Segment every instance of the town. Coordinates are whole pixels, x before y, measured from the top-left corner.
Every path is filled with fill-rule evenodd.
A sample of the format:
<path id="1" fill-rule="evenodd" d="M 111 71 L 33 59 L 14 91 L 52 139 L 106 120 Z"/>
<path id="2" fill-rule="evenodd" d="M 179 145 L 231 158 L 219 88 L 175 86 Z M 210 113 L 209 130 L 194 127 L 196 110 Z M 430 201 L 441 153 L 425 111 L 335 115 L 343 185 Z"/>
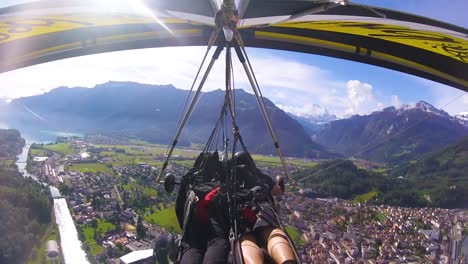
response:
<path id="1" fill-rule="evenodd" d="M 280 204 L 288 213 L 289 219 L 288 223 L 302 232 L 304 241 L 300 247 L 303 263 L 463 263 L 458 253 L 458 248 L 462 232 L 466 234 L 468 218 L 468 210 L 452 210 L 433 208 L 407 208 L 383 206 L 369 206 L 335 198 L 329 199 L 311 199 L 286 193 L 281 199 Z"/>
<path id="2" fill-rule="evenodd" d="M 65 197 L 70 209 L 84 248 L 93 263 L 155 263 L 168 263 L 168 256 L 174 253 L 175 241 L 181 233 L 174 211 L 175 194 L 167 194 L 162 185 L 155 181 L 165 157 L 166 147 L 139 143 L 104 142 L 73 137 L 58 139 L 57 144 L 31 145 L 28 161 L 28 171 L 42 181 L 57 187 L 61 193 L 55 197 Z M 333 198 L 309 198 L 306 190 L 298 186 L 289 186 L 290 191 L 277 198 L 281 216 L 291 237 L 295 244 L 304 263 L 467 263 L 461 251 L 462 240 L 468 235 L 468 210 L 452 210 L 433 208 L 410 208 L 379 206 Z M 167 171 L 182 177 L 192 165 L 199 151 L 181 148 L 177 150 Z M 281 169 L 272 157 L 254 155 L 259 167 L 269 175 L 278 175 Z M 290 159 L 288 165 L 291 172 L 314 165 L 318 161 Z"/>

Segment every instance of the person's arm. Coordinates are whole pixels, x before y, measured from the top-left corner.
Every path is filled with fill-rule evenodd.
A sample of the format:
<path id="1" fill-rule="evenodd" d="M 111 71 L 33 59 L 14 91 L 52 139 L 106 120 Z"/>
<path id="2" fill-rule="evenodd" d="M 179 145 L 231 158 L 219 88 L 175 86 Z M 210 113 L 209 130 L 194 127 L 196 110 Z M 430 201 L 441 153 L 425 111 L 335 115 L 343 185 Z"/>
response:
<path id="1" fill-rule="evenodd" d="M 193 173 L 197 170 L 191 169 L 182 177 L 182 181 L 181 181 L 176 199 L 175 206 L 175 210 L 178 221 L 181 228 L 182 228 L 183 224 L 184 216 L 184 211 L 185 205 L 187 198 L 187 192 L 193 177 Z"/>
<path id="2" fill-rule="evenodd" d="M 271 195 L 274 196 L 282 195 L 284 193 L 281 187 L 277 184 L 275 184 L 272 189 L 271 191 Z"/>
<path id="3" fill-rule="evenodd" d="M 183 228 L 184 213 L 184 209 L 187 193 L 186 195 L 187 190 L 187 186 L 186 186 L 183 184 L 181 184 L 181 185 L 178 192 L 175 204 L 175 210 L 176 214 L 179 224 L 180 227 Z"/>
<path id="4" fill-rule="evenodd" d="M 261 171 L 262 170 L 257 169 L 257 176 L 259 179 L 263 184 L 268 186 L 268 190 L 271 191 L 272 191 L 275 185 L 275 183 L 273 179 L 268 175 Z"/>

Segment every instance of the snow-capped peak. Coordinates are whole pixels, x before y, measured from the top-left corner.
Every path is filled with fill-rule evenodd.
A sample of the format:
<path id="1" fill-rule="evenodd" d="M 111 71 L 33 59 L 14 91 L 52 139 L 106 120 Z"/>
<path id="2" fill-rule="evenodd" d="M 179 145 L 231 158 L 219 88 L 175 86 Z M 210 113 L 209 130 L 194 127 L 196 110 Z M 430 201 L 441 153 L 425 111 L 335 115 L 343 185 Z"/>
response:
<path id="1" fill-rule="evenodd" d="M 296 107 L 277 104 L 277 107 L 294 116 L 302 120 L 307 121 L 318 124 L 327 123 L 331 121 L 338 120 L 335 114 L 330 113 L 328 109 L 316 104 L 307 105 L 300 107 Z"/>
<path id="2" fill-rule="evenodd" d="M 468 111 L 466 112 L 462 112 L 457 115 L 454 115 L 457 117 L 461 119 L 465 119 L 468 120 Z"/>
<path id="3" fill-rule="evenodd" d="M 0 97 L 0 100 L 7 102 L 10 102 L 12 99 L 13 98 L 5 97 Z"/>
<path id="4" fill-rule="evenodd" d="M 0 97 L 0 105 L 5 105 L 11 102 L 12 100 L 12 99 L 4 97 Z"/>
<path id="5" fill-rule="evenodd" d="M 396 110 L 399 110 L 401 112 L 407 110 L 418 109 L 428 113 L 430 113 L 441 116 L 449 118 L 450 116 L 448 113 L 442 110 L 435 107 L 429 103 L 428 103 L 424 101 L 421 101 L 415 104 L 405 104 L 401 106 L 401 107 Z"/>
<path id="6" fill-rule="evenodd" d="M 429 112 L 438 113 L 440 110 L 436 108 L 432 105 L 424 101 L 421 101 L 417 103 L 415 107 L 422 110 L 426 112 Z"/>
<path id="7" fill-rule="evenodd" d="M 466 127 L 468 128 L 468 111 L 466 112 L 462 112 L 457 115 L 454 116 L 456 117 L 459 122 L 460 123 Z"/>

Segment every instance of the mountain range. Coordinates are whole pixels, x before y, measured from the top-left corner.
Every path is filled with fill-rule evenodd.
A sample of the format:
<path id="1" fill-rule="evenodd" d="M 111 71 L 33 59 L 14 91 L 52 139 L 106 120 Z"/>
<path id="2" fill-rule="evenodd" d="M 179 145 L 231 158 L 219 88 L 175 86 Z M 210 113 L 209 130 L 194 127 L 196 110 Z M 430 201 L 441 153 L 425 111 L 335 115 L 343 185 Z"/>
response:
<path id="1" fill-rule="evenodd" d="M 444 111 L 436 108 L 427 102 L 422 101 L 412 106 L 407 105 L 397 108 L 392 106 L 365 116 L 356 115 L 346 119 L 333 121 L 324 125 L 315 138 L 317 142 L 325 146 L 330 150 L 348 156 L 354 156 L 358 153 L 357 157 L 374 161 L 392 163 L 398 163 L 404 160 L 410 160 L 423 153 L 427 153 L 445 145 L 455 142 L 464 136 L 468 135 L 468 128 L 461 123 L 459 118 L 453 117 Z"/>
<path id="2" fill-rule="evenodd" d="M 265 98 L 265 102 L 284 153 L 289 156 L 317 158 L 349 157 L 358 154 L 357 158 L 393 164 L 412 159 L 448 144 L 452 143 L 468 134 L 468 114 L 455 117 L 423 101 L 411 106 L 391 107 L 362 116 L 357 115 L 339 120 L 325 108 L 317 105 L 307 114 L 296 115 L 287 113 Z M 0 105 L 0 122 L 6 123 L 10 127 L 31 131 L 50 130 L 88 134 L 100 134 L 139 139 L 154 143 L 169 144 L 176 131 L 176 124 L 189 92 L 170 85 L 152 85 L 129 82 L 107 82 L 92 89 L 81 87 L 60 87 L 41 95 L 16 99 L 7 104 Z M 235 91 L 237 117 L 243 138 L 250 151 L 265 154 L 275 154 L 274 146 L 265 126 L 254 96 L 242 90 Z M 179 141 L 179 145 L 205 144 L 218 116 L 224 97 L 224 91 L 217 90 L 203 93 Z M 226 121 L 227 131 L 231 131 L 231 121 Z"/>
<path id="3" fill-rule="evenodd" d="M 171 85 L 152 85 L 129 82 L 109 82 L 97 86 L 92 89 L 81 87 L 72 88 L 60 87 L 42 95 L 20 98 L 12 101 L 0 111 L 0 118 L 11 127 L 22 129 L 53 130 L 72 132 L 79 132 L 85 134 L 100 133 L 138 138 L 154 143 L 169 144 L 176 131 L 176 123 L 189 91 L 177 89 Z M 312 141 L 298 122 L 265 98 L 265 103 L 283 151 L 286 155 L 293 156 L 324 158 L 336 156 L 328 152 L 321 146 Z M 251 152 L 266 154 L 275 154 L 274 146 L 259 110 L 254 96 L 242 90 L 235 90 L 237 119 L 244 141 Z M 218 90 L 203 93 L 196 108 L 182 134 L 179 145 L 187 145 L 191 143 L 204 144 L 213 128 L 216 120 L 219 116 L 224 97 L 224 91 Z M 226 131 L 232 131 L 230 121 L 226 120 Z"/>

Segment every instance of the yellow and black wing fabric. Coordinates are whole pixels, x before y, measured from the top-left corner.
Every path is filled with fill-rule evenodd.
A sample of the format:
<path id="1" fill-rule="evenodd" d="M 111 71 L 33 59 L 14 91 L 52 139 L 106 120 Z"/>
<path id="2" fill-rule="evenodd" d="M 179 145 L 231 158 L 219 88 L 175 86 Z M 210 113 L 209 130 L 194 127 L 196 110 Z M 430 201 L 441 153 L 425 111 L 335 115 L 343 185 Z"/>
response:
<path id="1" fill-rule="evenodd" d="M 468 29 L 417 15 L 380 8 L 328 0 L 240 0 L 238 8 L 241 19 L 238 26 L 246 46 L 294 51 L 322 55 L 365 63 L 400 71 L 432 80 L 468 91 Z M 211 33 L 214 27 L 214 17 L 221 4 L 218 0 L 167 0 L 73 1 L 53 0 L 20 5 L 0 9 L 0 72 L 60 59 L 97 53 L 140 48 L 207 45 Z"/>

